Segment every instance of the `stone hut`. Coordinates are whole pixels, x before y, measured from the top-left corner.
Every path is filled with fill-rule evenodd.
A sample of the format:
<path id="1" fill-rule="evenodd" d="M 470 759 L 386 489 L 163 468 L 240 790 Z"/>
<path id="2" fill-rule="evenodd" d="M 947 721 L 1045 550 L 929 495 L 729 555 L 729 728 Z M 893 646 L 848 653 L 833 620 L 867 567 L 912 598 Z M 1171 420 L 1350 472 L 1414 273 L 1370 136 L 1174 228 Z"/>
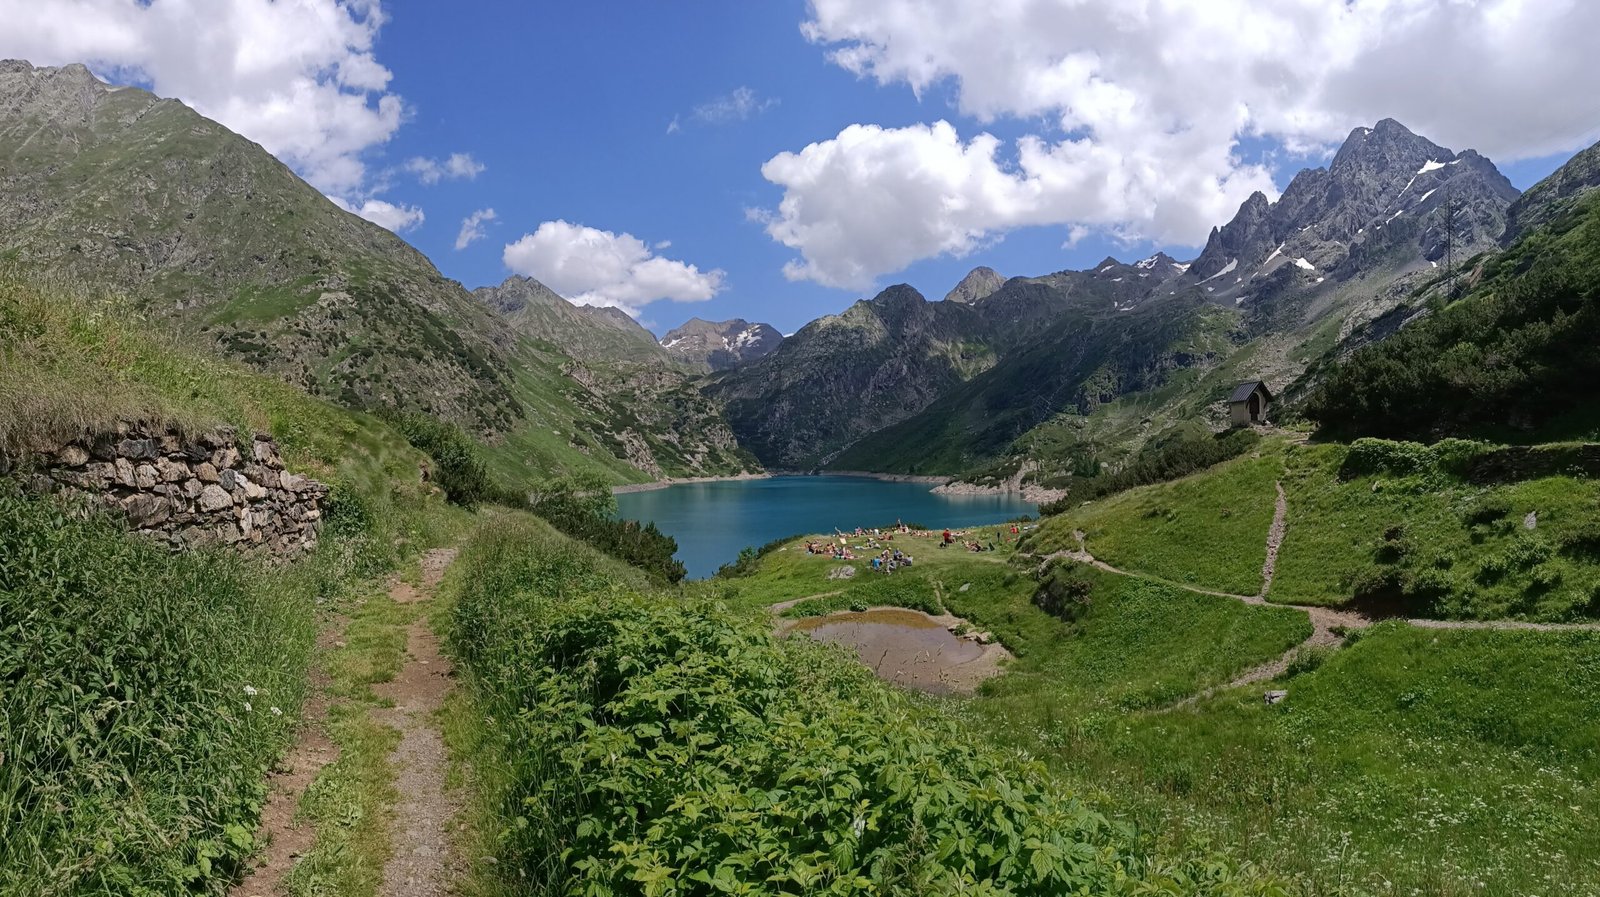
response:
<path id="1" fill-rule="evenodd" d="M 1229 400 L 1230 423 L 1235 428 L 1267 423 L 1268 413 L 1273 396 L 1263 381 L 1256 380 L 1243 382 L 1235 389 Z"/>

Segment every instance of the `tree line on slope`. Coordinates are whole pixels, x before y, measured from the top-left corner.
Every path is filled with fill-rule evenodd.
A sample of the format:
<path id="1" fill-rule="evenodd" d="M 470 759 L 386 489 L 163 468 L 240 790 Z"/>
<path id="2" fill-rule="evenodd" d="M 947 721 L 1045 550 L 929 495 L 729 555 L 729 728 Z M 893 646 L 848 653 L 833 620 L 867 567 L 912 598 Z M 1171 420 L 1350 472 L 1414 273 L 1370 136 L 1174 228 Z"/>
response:
<path id="1" fill-rule="evenodd" d="M 1600 327 L 1600 195 L 1596 194 L 1488 262 L 1478 285 L 1465 298 L 1441 307 L 1387 339 L 1359 350 L 1333 370 L 1308 399 L 1303 412 L 1329 435 L 1346 438 L 1363 435 L 1428 441 L 1446 436 L 1484 436 L 1522 443 L 1591 431 L 1595 413 L 1593 385 L 1600 376 L 1600 345 L 1593 337 Z"/>

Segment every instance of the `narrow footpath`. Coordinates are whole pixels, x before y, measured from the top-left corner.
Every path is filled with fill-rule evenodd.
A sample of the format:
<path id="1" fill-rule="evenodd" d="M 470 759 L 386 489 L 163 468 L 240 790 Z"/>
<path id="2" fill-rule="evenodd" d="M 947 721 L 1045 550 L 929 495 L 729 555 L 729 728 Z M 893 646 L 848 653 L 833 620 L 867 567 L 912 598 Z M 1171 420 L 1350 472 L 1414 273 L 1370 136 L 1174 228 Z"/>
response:
<path id="1" fill-rule="evenodd" d="M 1043 562 L 1062 557 L 1116 575 L 1141 579 L 1199 594 L 1229 599 L 1250 605 L 1291 608 L 1307 614 L 1313 626 L 1313 634 L 1276 659 L 1246 671 L 1228 683 L 1205 690 L 1182 701 L 1176 706 L 1187 706 L 1222 690 L 1270 680 L 1285 672 L 1297 653 L 1304 649 L 1321 646 L 1336 647 L 1344 643 L 1344 633 L 1373 625 L 1378 620 L 1358 612 L 1323 606 L 1271 602 L 1267 600 L 1276 570 L 1278 556 L 1288 531 L 1288 502 L 1282 483 L 1275 483 L 1276 497 L 1274 518 L 1268 532 L 1261 590 L 1257 595 L 1243 595 L 1205 589 L 1138 572 L 1123 570 L 1097 559 L 1087 550 L 1085 532 L 1073 531 L 1078 549 L 1057 552 L 1043 557 Z M 1406 619 L 1407 624 L 1418 628 L 1554 632 L 1577 630 L 1600 631 L 1600 623 L 1540 623 L 1510 620 L 1452 620 Z"/>
<path id="2" fill-rule="evenodd" d="M 399 731 L 402 737 L 390 761 L 396 772 L 395 787 L 401 797 L 390 826 L 392 852 L 383 870 L 382 897 L 435 897 L 446 894 L 461 870 L 451 846 L 460 815 L 459 797 L 445 789 L 448 756 L 436 717 L 453 687 L 452 666 L 440 650 L 439 639 L 421 615 L 408 627 L 406 661 L 393 681 L 374 686 L 379 697 L 393 701 L 393 707 L 378 711 L 377 719 Z M 413 604 L 431 599 L 456 552 L 452 549 L 430 551 L 423 559 L 421 590 L 402 582 L 391 588 L 390 599 L 403 604 Z"/>
<path id="3" fill-rule="evenodd" d="M 389 583 L 385 597 L 369 599 L 405 609 L 405 656 L 395 676 L 370 688 L 378 704 L 340 699 L 344 706 L 365 706 L 372 722 L 398 733 L 398 742 L 387 760 L 396 799 L 392 806 L 379 792 L 372 792 L 371 818 L 380 819 L 389 847 L 376 893 L 382 897 L 441 897 L 449 893 L 463 870 L 453 846 L 461 819 L 459 795 L 445 788 L 449 760 L 436 716 L 453 689 L 452 666 L 441 650 L 438 637 L 428 625 L 426 609 L 456 553 L 454 549 L 437 549 L 424 554 L 418 587 L 397 578 Z M 229 897 L 289 897 L 288 880 L 297 864 L 316 851 L 342 857 L 340 864 L 353 861 L 341 843 L 318 845 L 317 821 L 300 818 L 301 801 L 326 768 L 338 761 L 342 753 L 329 734 L 329 712 L 338 688 L 329 674 L 329 655 L 344 649 L 353 623 L 341 615 L 324 626 L 310 678 L 310 689 L 296 741 L 267 782 L 269 792 L 257 838 L 266 844 L 243 879 L 229 890 Z"/>

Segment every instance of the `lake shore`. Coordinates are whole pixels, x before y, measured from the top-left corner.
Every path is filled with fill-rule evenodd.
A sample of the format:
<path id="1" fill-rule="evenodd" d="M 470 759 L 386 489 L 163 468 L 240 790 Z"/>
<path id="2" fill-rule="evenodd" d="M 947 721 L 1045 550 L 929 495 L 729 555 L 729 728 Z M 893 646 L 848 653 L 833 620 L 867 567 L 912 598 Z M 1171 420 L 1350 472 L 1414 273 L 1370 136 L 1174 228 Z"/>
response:
<path id="1" fill-rule="evenodd" d="M 948 476 L 898 474 L 861 471 L 831 470 L 825 470 L 818 475 L 826 475 L 860 477 L 874 479 L 888 482 L 925 483 L 935 485 L 949 484 L 952 478 Z"/>
<path id="2" fill-rule="evenodd" d="M 667 478 L 649 483 L 627 484 L 612 487 L 612 495 L 630 494 L 665 489 L 671 486 L 685 484 L 741 481 L 766 479 L 775 475 L 769 472 L 758 472 L 733 475 L 677 478 Z"/>
<path id="3" fill-rule="evenodd" d="M 1036 504 L 1043 504 L 1061 499 L 1067 494 L 1066 490 L 1045 488 L 1034 484 L 1016 485 L 1009 482 L 999 485 L 983 485 L 966 482 L 949 482 L 930 490 L 938 494 L 955 495 L 1019 495 L 1027 501 Z"/>

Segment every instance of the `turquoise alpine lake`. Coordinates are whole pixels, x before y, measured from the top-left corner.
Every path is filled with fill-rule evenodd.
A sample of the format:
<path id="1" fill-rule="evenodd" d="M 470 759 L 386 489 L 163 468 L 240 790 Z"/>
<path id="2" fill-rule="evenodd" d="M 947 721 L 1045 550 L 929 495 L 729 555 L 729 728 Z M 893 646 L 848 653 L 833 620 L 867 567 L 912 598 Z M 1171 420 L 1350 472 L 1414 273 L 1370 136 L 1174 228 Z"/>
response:
<path id="1" fill-rule="evenodd" d="M 678 542 L 677 558 L 684 563 L 691 578 L 711 577 L 721 565 L 736 559 L 741 550 L 791 535 L 852 531 L 858 527 L 887 527 L 899 521 L 935 528 L 993 524 L 1037 513 L 1037 505 L 1015 494 L 970 496 L 935 494 L 928 483 L 896 482 L 856 476 L 825 475 L 821 476 L 779 476 L 761 479 L 678 484 L 662 489 L 617 495 L 619 517 L 653 523 Z"/>

